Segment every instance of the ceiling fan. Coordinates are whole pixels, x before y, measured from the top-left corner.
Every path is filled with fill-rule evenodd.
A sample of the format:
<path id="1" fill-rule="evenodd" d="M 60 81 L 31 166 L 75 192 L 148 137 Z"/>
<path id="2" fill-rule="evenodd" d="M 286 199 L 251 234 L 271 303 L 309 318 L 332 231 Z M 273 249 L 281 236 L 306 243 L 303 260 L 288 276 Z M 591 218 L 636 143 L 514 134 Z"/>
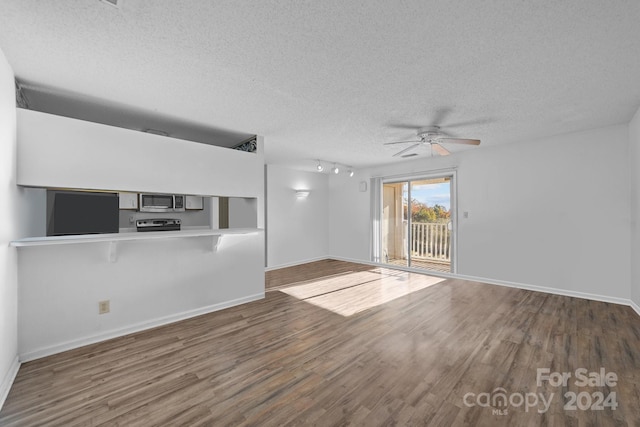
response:
<path id="1" fill-rule="evenodd" d="M 448 144 L 479 145 L 481 141 L 476 139 L 472 139 L 454 138 L 449 136 L 441 131 L 439 126 L 430 126 L 418 129 L 417 134 L 418 140 L 390 142 L 383 145 L 389 145 L 413 143 L 413 144 L 394 154 L 393 157 L 402 156 L 410 156 L 416 154 L 405 154 L 421 146 L 429 145 L 432 153 L 436 153 L 442 156 L 450 154 L 450 151 L 445 148 L 442 143 Z"/>

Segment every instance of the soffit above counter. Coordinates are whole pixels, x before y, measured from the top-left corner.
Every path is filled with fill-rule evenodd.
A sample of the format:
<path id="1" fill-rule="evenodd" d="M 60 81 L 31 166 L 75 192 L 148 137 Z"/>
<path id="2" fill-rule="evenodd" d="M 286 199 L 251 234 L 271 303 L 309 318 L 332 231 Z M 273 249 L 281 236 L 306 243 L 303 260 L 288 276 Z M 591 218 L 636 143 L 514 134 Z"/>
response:
<path id="1" fill-rule="evenodd" d="M 16 98 L 17 106 L 21 108 L 76 119 L 169 137 L 182 140 L 227 148 L 241 148 L 246 142 L 255 140 L 255 134 L 224 129 L 207 124 L 198 123 L 166 115 L 132 106 L 96 98 L 80 94 L 23 82 L 16 82 Z"/>

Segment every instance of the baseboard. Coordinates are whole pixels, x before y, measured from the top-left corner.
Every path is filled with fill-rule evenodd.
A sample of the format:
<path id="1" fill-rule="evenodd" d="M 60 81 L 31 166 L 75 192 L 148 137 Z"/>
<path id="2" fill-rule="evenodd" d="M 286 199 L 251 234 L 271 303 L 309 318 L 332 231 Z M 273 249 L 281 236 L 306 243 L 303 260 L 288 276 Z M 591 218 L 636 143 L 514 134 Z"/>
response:
<path id="1" fill-rule="evenodd" d="M 20 361 L 25 362 L 51 355 L 118 337 L 172 323 L 239 305 L 265 298 L 265 292 L 260 293 L 192 310 L 139 323 L 122 328 L 116 329 L 50 346 L 45 347 L 35 350 L 19 354 Z"/>
<path id="2" fill-rule="evenodd" d="M 630 299 L 609 296 L 569 290 L 526 284 L 515 282 L 464 275 L 455 275 L 455 278 L 471 281 L 521 289 L 552 294 L 585 299 L 602 302 L 612 303 L 624 305 L 630 305 Z"/>
<path id="3" fill-rule="evenodd" d="M 640 305 L 639 305 L 632 300 L 630 300 L 629 303 L 630 307 L 640 316 Z"/>
<path id="4" fill-rule="evenodd" d="M 2 409 L 11 388 L 18 372 L 20 367 L 20 363 L 18 355 L 16 356 L 13 361 L 8 371 L 2 381 L 0 385 L 0 409 Z"/>
<path id="5" fill-rule="evenodd" d="M 321 261 L 329 259 L 333 259 L 331 257 L 327 256 L 322 256 L 324 257 L 319 257 L 303 260 L 290 263 L 283 264 L 275 266 L 270 266 L 265 268 L 265 271 L 270 271 L 285 268 L 292 267 L 309 263 L 314 262 Z"/>
<path id="6" fill-rule="evenodd" d="M 357 260 L 339 257 L 329 257 L 331 259 L 368 265 L 397 269 L 414 273 L 425 274 L 432 276 L 464 280 L 501 286 L 509 287 L 571 297 L 587 299 L 596 301 L 612 303 L 630 306 L 640 315 L 640 307 L 629 299 L 589 293 L 534 285 L 488 278 L 442 272 L 428 271 L 409 267 L 395 266 L 367 261 Z"/>

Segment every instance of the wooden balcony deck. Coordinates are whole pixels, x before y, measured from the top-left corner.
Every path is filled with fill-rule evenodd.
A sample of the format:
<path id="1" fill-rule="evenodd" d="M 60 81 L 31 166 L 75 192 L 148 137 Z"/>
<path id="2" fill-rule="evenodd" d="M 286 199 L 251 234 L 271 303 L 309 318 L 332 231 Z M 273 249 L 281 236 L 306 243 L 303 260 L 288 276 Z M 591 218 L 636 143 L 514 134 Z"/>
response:
<path id="1" fill-rule="evenodd" d="M 412 258 L 411 263 L 411 267 L 415 268 L 419 268 L 433 271 L 446 272 L 451 272 L 451 267 L 450 262 L 444 261 L 436 261 L 420 259 Z M 390 259 L 388 264 L 392 265 L 403 266 L 407 266 L 407 259 Z"/>

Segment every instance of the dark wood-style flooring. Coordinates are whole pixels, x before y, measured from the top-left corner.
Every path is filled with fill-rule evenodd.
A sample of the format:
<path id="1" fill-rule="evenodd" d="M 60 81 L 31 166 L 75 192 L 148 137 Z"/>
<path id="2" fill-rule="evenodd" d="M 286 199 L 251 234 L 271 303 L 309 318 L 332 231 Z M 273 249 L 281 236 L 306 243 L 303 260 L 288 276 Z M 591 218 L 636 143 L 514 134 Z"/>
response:
<path id="1" fill-rule="evenodd" d="M 100 343 L 23 364 L 0 415 L 1 426 L 73 426 L 77 425 L 168 426 L 304 425 L 555 426 L 640 426 L 640 316 L 625 306 L 450 279 L 328 260 L 266 273 L 268 292 L 263 300 Z M 536 384 L 537 368 L 574 373 L 579 367 L 595 373 L 602 368 L 617 375 L 616 385 L 577 387 L 572 376 L 566 387 Z M 616 393 L 617 408 L 564 410 L 564 393 L 583 393 L 580 404 Z M 532 399 L 531 392 L 550 400 L 549 410 L 539 413 L 543 406 L 520 406 L 518 395 Z M 506 407 L 493 398 L 503 391 L 513 404 Z M 489 396 L 494 406 L 478 406 Z"/>

